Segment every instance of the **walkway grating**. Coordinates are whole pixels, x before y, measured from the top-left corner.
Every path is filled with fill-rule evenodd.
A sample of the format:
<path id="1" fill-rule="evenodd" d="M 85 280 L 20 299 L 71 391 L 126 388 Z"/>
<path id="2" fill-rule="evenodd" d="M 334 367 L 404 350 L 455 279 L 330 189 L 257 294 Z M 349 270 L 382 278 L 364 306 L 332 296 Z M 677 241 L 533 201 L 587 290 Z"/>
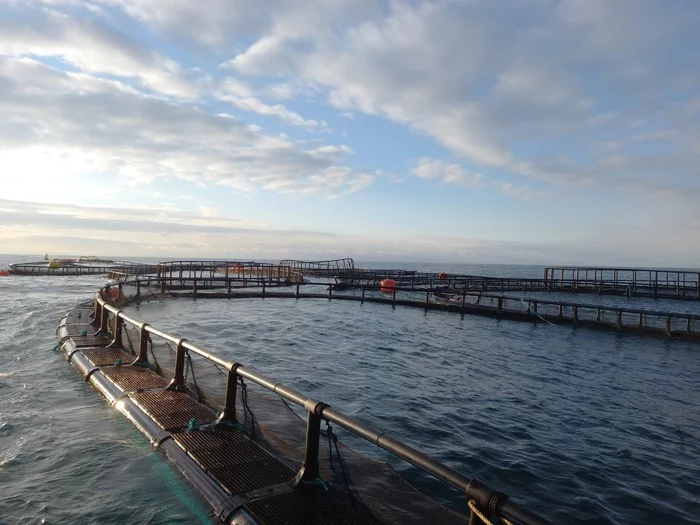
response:
<path id="1" fill-rule="evenodd" d="M 84 336 L 76 335 L 72 335 L 70 336 L 77 349 L 78 348 L 97 346 L 105 346 L 109 345 L 112 341 L 111 337 L 107 335 L 88 335 Z"/>
<path id="2" fill-rule="evenodd" d="M 205 470 L 214 478 L 232 495 L 238 494 L 290 481 L 295 477 L 296 473 L 238 431 L 233 429 L 221 428 L 219 429 L 210 429 L 173 435 L 173 439 Z"/>
<path id="3" fill-rule="evenodd" d="M 118 359 L 125 365 L 128 365 L 136 359 L 136 356 L 121 349 L 116 347 L 86 347 L 81 349 L 81 351 L 90 362 L 95 366 L 103 366 L 114 365 Z"/>
<path id="4" fill-rule="evenodd" d="M 327 493 L 321 490 L 306 489 L 302 491 L 298 490 L 249 503 L 244 506 L 245 510 L 258 522 L 268 525 L 297 525 L 320 524 L 347 525 L 363 525 L 372 523 L 335 499 Z"/>
<path id="5" fill-rule="evenodd" d="M 196 401 L 186 393 L 182 392 L 161 390 L 161 391 L 136 392 L 130 396 L 163 430 L 174 431 L 187 427 L 191 419 L 195 419 L 199 425 L 212 424 L 216 419 L 216 415 L 209 409 Z"/>
<path id="6" fill-rule="evenodd" d="M 147 368 L 142 366 L 114 366 L 101 368 L 101 372 L 116 385 L 126 392 L 166 387 L 169 381 Z"/>

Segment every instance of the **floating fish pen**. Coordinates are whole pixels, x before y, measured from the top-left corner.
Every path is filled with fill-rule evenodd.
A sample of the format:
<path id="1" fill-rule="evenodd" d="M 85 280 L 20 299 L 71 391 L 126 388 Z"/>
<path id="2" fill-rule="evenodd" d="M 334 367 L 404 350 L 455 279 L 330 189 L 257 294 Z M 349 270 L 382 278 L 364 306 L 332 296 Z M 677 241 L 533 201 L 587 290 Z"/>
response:
<path id="1" fill-rule="evenodd" d="M 135 298 L 154 293 L 206 298 L 248 298 L 259 297 L 296 298 L 322 298 L 377 303 L 445 311 L 520 321 L 570 325 L 608 329 L 639 334 L 700 341 L 700 325 L 695 314 L 635 308 L 631 306 L 605 306 L 554 298 L 548 300 L 504 295 L 508 292 L 519 291 L 549 292 L 614 294 L 622 287 L 628 287 L 625 296 L 637 296 L 623 280 L 593 281 L 578 283 L 578 279 L 561 280 L 504 278 L 407 272 L 372 270 L 368 284 L 312 282 L 290 266 L 251 262 L 213 261 L 177 261 L 159 264 L 156 275 L 138 275 L 122 284 L 135 288 Z M 666 282 L 659 282 L 656 296 L 671 299 L 694 299 L 691 294 L 666 293 Z M 686 277 L 686 292 L 698 284 Z M 637 286 L 648 286 L 650 282 L 637 279 Z"/>
<path id="2" fill-rule="evenodd" d="M 700 300 L 700 275 L 696 272 L 689 272 L 658 270 L 560 269 L 546 268 L 544 279 L 508 277 L 496 277 L 439 273 L 414 272 L 403 270 L 370 270 L 356 269 L 339 272 L 335 275 L 337 284 L 350 285 L 367 285 L 378 284 L 385 279 L 392 279 L 400 286 L 415 288 L 439 286 L 446 287 L 457 292 L 488 292 L 507 291 L 583 293 L 637 297 Z M 623 272 L 630 272 L 628 277 Z"/>
<path id="3" fill-rule="evenodd" d="M 137 299 L 159 292 L 159 297 L 179 296 L 206 299 L 245 299 L 256 298 L 323 299 L 375 303 L 456 313 L 462 315 L 474 315 L 514 321 L 604 329 L 650 336 L 693 341 L 700 341 L 700 314 L 634 308 L 630 306 L 607 306 L 563 300 L 520 297 L 501 294 L 455 290 L 444 287 L 403 287 L 396 285 L 390 288 L 376 285 L 338 287 L 327 283 L 311 282 L 270 285 L 264 281 L 246 280 L 234 277 L 206 278 L 180 278 L 174 275 L 165 280 L 152 276 L 139 276 L 135 280 L 123 282 L 119 286 L 136 288 L 132 295 Z"/>
<path id="4" fill-rule="evenodd" d="M 700 299 L 700 271 L 691 271 L 656 269 L 621 268 L 577 267 L 547 267 L 544 271 L 544 285 L 549 290 L 567 289 L 578 292 L 590 291 L 594 293 L 609 292 L 630 296 L 649 297 Z"/>
<path id="5" fill-rule="evenodd" d="M 226 288 L 269 287 L 290 286 L 294 284 L 303 282 L 303 275 L 290 267 L 265 263 L 229 261 L 173 261 L 156 264 L 154 275 L 143 276 L 135 281 L 138 291 L 142 283 L 152 285 L 155 281 L 163 292 L 167 290 L 206 290 Z M 129 279 L 128 275 L 115 275 L 116 279 L 123 280 Z"/>
<path id="6" fill-rule="evenodd" d="M 211 506 L 213 516 L 225 523 L 244 525 L 370 524 L 374 523 L 409 524 L 435 523 L 487 525 L 493 523 L 534 525 L 550 523 L 477 479 L 470 479 L 383 432 L 374 429 L 319 400 L 310 398 L 235 361 L 226 361 L 202 347 L 129 316 L 120 309 L 128 299 L 123 292 L 131 282 L 97 292 L 92 308 L 79 307 L 69 311 L 61 320 L 57 332 L 60 350 L 81 375 L 171 460 Z M 447 508 L 411 485 L 387 462 L 376 461 L 351 448 L 338 435 L 345 432 L 444 483 L 444 489 L 461 493 L 462 509 Z"/>
<path id="7" fill-rule="evenodd" d="M 308 276 L 321 277 L 334 277 L 341 273 L 355 269 L 354 259 L 350 258 L 343 258 L 339 259 L 316 261 L 282 260 L 278 265 L 285 266 L 304 274 Z"/>
<path id="8" fill-rule="evenodd" d="M 89 257 L 81 257 L 77 259 L 57 259 L 49 261 L 44 261 L 10 264 L 8 273 L 16 275 L 26 275 L 43 276 L 47 275 L 64 276 L 103 275 L 115 271 L 121 274 L 134 275 L 153 273 L 155 269 L 154 265 L 140 263 L 113 261 Z"/>

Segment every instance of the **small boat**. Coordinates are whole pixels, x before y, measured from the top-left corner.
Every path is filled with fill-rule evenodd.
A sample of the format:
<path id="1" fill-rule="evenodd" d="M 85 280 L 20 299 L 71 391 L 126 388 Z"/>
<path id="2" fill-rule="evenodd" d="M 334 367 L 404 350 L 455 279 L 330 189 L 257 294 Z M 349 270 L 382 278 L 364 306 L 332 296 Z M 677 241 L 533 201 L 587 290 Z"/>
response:
<path id="1" fill-rule="evenodd" d="M 452 292 L 448 287 L 437 287 L 433 293 L 434 302 L 442 304 L 457 304 L 461 305 L 463 301 L 463 295 L 461 294 Z"/>

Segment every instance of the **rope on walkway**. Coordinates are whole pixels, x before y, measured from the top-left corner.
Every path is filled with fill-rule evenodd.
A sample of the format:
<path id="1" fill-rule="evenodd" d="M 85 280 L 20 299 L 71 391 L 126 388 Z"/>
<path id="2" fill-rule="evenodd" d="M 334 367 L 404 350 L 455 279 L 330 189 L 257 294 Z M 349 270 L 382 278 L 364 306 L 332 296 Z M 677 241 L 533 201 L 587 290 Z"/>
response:
<path id="1" fill-rule="evenodd" d="M 201 401 L 201 394 L 197 382 L 195 375 L 192 358 L 190 357 L 189 351 L 185 350 L 185 359 L 187 360 L 188 364 L 194 384 L 195 389 L 197 396 L 197 401 Z M 187 382 L 187 367 L 185 370 L 185 382 Z"/>
<path id="2" fill-rule="evenodd" d="M 243 401 L 244 409 L 244 421 L 248 421 L 248 414 L 250 415 L 251 425 L 250 423 L 251 433 L 251 437 L 255 438 L 255 418 L 251 409 L 248 404 L 248 400 L 247 385 L 244 381 L 243 377 L 239 377 L 241 385 L 241 396 Z"/>
<path id="3" fill-rule="evenodd" d="M 333 431 L 329 421 L 327 419 L 326 422 L 329 450 L 329 459 L 331 470 L 335 472 L 332 459 L 332 450 L 331 441 L 335 447 L 337 457 L 341 470 L 349 498 L 351 507 L 355 509 L 354 499 L 350 487 L 343 463 L 337 442 L 337 438 Z"/>

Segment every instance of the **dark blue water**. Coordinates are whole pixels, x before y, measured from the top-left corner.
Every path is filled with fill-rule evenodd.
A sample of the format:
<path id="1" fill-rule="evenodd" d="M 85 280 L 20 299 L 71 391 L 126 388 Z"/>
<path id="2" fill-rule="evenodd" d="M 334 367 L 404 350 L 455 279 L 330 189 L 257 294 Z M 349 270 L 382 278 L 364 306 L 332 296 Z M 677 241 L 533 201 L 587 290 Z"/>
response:
<path id="1" fill-rule="evenodd" d="M 562 523 L 700 523 L 700 380 L 700 345 L 542 324 L 537 325 L 372 304 L 321 300 L 268 299 L 186 300 L 146 303 L 131 309 L 135 316 L 252 367 L 408 442 L 469 476 L 477 476 L 537 512 Z M 100 279 L 52 278 L 12 278 L 0 282 L 0 344 L 0 394 L 0 515 L 8 522 L 106 522 L 119 515 L 118 522 L 143 523 L 196 522 L 201 511 L 186 485 L 175 476 L 163 480 L 165 461 L 150 451 L 146 441 L 98 397 L 62 359 L 49 351 L 60 311 L 90 294 Z M 535 278 L 542 269 L 527 267 Z M 59 390 L 48 397 L 45 393 L 50 386 Z M 439 271 L 458 271 L 439 264 Z M 598 300 L 587 294 L 585 302 Z"/>
<path id="2" fill-rule="evenodd" d="M 207 511 L 189 485 L 175 474 L 164 457 L 152 451 L 148 442 L 125 418 L 108 406 L 65 360 L 62 355 L 51 350 L 56 344 L 55 330 L 62 314 L 78 302 L 90 299 L 95 289 L 105 282 L 100 278 L 42 277 L 0 277 L 0 524 L 90 524 L 117 523 L 140 524 L 209 523 Z M 0 258 L 0 268 L 6 267 L 7 259 Z"/>

